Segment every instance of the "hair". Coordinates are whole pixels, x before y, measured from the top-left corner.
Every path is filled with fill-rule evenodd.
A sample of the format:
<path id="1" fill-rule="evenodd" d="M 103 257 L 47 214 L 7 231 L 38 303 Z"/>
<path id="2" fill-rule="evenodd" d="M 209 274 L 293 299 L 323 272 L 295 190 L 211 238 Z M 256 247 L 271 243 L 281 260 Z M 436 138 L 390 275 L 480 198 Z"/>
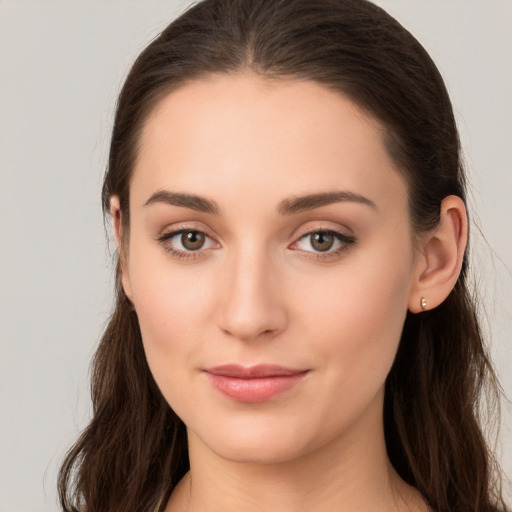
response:
<path id="1" fill-rule="evenodd" d="M 348 98 L 379 122 L 387 149 L 408 186 L 410 218 L 416 234 L 427 232 L 438 225 L 441 201 L 450 194 L 466 198 L 465 174 L 461 161 L 459 138 L 449 97 L 439 71 L 420 43 L 385 11 L 366 0 L 205 0 L 192 6 L 166 28 L 136 59 L 118 99 L 107 170 L 102 191 L 104 215 L 108 215 L 110 197 L 118 195 L 125 233 L 129 230 L 129 188 L 145 121 L 163 97 L 190 82 L 216 74 L 234 74 L 249 70 L 268 80 L 300 79 L 316 82 Z M 407 314 L 398 351 L 385 385 L 384 428 L 389 459 L 401 477 L 419 490 L 429 506 L 437 512 L 506 510 L 501 491 L 498 465 L 484 437 L 485 423 L 498 414 L 499 386 L 485 350 L 476 312 L 475 300 L 469 288 L 467 250 L 460 275 L 449 297 L 435 309 L 418 314 Z M 185 426 L 165 401 L 152 376 L 145 358 L 137 316 L 121 287 L 119 263 L 117 259 L 116 304 L 92 363 L 93 418 L 64 460 L 59 477 L 59 499 L 65 512 L 162 511 L 173 489 L 189 468 Z"/>

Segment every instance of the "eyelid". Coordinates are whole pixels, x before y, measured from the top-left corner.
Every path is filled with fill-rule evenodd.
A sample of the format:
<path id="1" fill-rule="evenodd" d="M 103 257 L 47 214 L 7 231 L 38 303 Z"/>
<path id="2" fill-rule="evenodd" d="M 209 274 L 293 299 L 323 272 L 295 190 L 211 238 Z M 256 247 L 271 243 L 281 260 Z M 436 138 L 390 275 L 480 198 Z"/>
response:
<path id="1" fill-rule="evenodd" d="M 220 247 L 220 243 L 212 235 L 208 233 L 209 229 L 201 228 L 197 226 L 184 223 L 181 224 L 170 226 L 162 231 L 160 235 L 157 237 L 157 241 L 162 245 L 165 250 L 178 259 L 194 259 L 206 257 L 205 253 Z M 216 247 L 210 247 L 197 249 L 196 251 L 176 248 L 172 246 L 170 242 L 174 237 L 188 231 L 200 233 L 216 245 Z"/>
<path id="2" fill-rule="evenodd" d="M 287 248 L 303 252 L 310 258 L 320 260 L 325 260 L 331 258 L 335 258 L 357 241 L 356 237 L 352 234 L 352 230 L 345 228 L 350 234 L 345 233 L 339 228 L 333 228 L 324 224 L 308 227 L 301 227 L 295 236 L 294 241 Z M 220 248 L 221 244 L 209 233 L 209 229 L 200 228 L 196 225 L 192 225 L 185 223 L 171 226 L 166 229 L 157 237 L 157 241 L 162 245 L 164 249 L 178 259 L 197 259 L 206 257 L 206 253 L 214 249 Z M 333 250 L 319 251 L 314 250 L 309 251 L 295 247 L 301 240 L 316 233 L 326 233 L 334 236 L 341 246 Z M 170 244 L 170 240 L 180 234 L 187 231 L 201 233 L 216 246 L 212 247 L 201 248 L 196 250 L 178 249 Z"/>
<path id="3" fill-rule="evenodd" d="M 292 250 L 304 252 L 306 257 L 318 260 L 326 260 L 338 257 L 346 250 L 357 241 L 356 237 L 352 234 L 352 230 L 349 230 L 351 234 L 346 234 L 338 228 L 337 229 L 323 225 L 324 226 L 319 226 L 300 229 L 293 243 L 288 247 Z M 302 239 L 317 233 L 326 233 L 331 234 L 340 242 L 341 246 L 333 250 L 331 249 L 324 251 L 317 251 L 313 250 L 309 251 L 295 247 Z"/>
<path id="4" fill-rule="evenodd" d="M 296 240 L 300 238 L 305 235 L 318 232 L 328 232 L 337 233 L 345 237 L 354 237 L 354 233 L 352 229 L 342 224 L 335 222 L 328 221 L 324 221 L 319 219 L 318 221 L 311 221 L 303 224 L 298 229 L 294 231 L 293 235 Z"/>
<path id="5" fill-rule="evenodd" d="M 195 222 L 187 223 L 189 222 L 178 222 L 178 223 L 169 225 L 159 230 L 159 233 L 156 239 L 160 239 L 164 237 L 168 237 L 170 235 L 185 231 L 193 231 L 204 234 L 210 238 L 216 240 L 216 236 L 213 234 L 209 228 L 201 223 L 199 225 Z"/>

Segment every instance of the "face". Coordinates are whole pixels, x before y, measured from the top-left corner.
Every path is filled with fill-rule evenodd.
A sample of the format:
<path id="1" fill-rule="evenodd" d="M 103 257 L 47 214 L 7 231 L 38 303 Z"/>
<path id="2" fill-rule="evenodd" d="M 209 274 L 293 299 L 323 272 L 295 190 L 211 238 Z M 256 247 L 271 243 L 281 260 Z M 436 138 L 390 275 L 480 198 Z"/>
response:
<path id="1" fill-rule="evenodd" d="M 146 122 L 130 189 L 130 229 L 122 282 L 137 311 L 149 367 L 166 400 L 185 423 L 193 442 L 227 459 L 249 461 L 285 461 L 381 428 L 383 387 L 396 353 L 411 291 L 416 259 L 408 212 L 406 186 L 385 149 L 378 125 L 346 98 L 310 81 L 269 82 L 249 73 L 232 76 L 223 75 L 197 81 L 164 97 Z"/>

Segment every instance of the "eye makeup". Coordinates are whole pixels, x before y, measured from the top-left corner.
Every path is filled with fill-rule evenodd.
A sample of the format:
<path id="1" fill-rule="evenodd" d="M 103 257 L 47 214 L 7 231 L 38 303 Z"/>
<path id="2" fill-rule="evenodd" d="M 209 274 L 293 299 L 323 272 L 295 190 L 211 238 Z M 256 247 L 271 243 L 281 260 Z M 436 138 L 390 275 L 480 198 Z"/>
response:
<path id="1" fill-rule="evenodd" d="M 309 258 L 322 261 L 334 259 L 338 257 L 357 241 L 353 235 L 348 235 L 338 231 L 319 227 L 306 232 L 288 246 L 289 250 L 299 251 Z M 201 259 L 207 256 L 208 252 L 220 248 L 220 244 L 202 230 L 191 226 L 183 225 L 161 235 L 157 239 L 165 251 L 177 259 Z"/>

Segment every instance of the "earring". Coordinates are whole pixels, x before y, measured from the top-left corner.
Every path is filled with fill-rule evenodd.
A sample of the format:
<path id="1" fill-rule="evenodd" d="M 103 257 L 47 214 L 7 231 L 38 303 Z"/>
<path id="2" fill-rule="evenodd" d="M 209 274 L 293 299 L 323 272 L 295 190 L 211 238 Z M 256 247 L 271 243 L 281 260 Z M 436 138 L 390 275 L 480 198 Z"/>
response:
<path id="1" fill-rule="evenodd" d="M 425 297 L 421 297 L 421 299 L 420 304 L 422 309 L 425 310 L 427 309 L 427 301 Z"/>

